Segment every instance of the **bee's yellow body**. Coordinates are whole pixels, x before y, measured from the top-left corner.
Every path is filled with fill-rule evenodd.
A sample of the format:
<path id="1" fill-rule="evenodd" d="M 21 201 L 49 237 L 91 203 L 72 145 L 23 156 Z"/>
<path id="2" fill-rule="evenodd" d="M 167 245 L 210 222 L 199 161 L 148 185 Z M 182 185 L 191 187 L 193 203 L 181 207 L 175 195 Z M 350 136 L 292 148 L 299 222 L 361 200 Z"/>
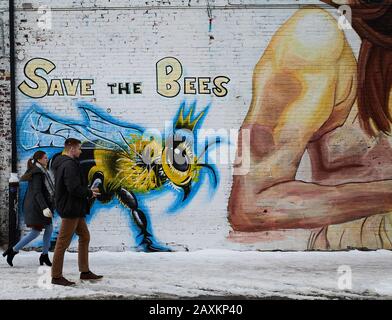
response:
<path id="1" fill-rule="evenodd" d="M 88 179 L 91 184 L 95 172 L 103 172 L 105 176 L 103 187 L 105 192 L 111 193 L 121 188 L 137 193 L 144 193 L 161 188 L 164 183 L 168 181 L 175 186 L 181 186 L 197 180 L 199 169 L 196 163 L 196 159 L 189 148 L 183 143 L 182 148 L 186 149 L 188 156 L 192 156 L 191 163 L 186 171 L 182 171 L 176 170 L 167 158 L 167 150 L 155 140 L 146 140 L 141 136 L 134 136 L 128 142 L 129 152 L 100 149 L 95 149 L 94 154 L 95 166 L 90 169 Z"/>

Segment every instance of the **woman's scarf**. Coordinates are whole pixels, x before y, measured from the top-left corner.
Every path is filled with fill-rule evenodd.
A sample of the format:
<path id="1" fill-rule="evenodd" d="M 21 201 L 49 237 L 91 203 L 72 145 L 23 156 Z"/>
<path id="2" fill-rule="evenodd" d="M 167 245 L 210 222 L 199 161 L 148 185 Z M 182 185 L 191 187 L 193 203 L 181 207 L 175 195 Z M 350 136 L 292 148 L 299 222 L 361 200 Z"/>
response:
<path id="1" fill-rule="evenodd" d="M 35 165 L 44 173 L 45 177 L 44 181 L 46 188 L 48 191 L 53 204 L 54 201 L 55 191 L 54 180 L 52 176 L 50 171 L 49 171 L 45 168 L 38 162 L 36 162 Z"/>

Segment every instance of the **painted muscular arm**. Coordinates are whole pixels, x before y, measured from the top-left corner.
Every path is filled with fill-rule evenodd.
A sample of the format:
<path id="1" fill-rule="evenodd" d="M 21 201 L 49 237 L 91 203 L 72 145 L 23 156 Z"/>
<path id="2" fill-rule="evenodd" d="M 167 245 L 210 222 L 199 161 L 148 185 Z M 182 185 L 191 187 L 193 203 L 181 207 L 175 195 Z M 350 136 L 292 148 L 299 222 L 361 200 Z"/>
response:
<path id="1" fill-rule="evenodd" d="M 260 231 L 297 228 L 312 228 L 341 223 L 377 214 L 390 212 L 392 208 L 392 181 L 388 180 L 363 183 L 352 183 L 333 186 L 325 186 L 294 180 L 302 155 L 312 138 L 330 117 L 334 108 L 337 80 L 339 75 L 338 64 L 344 44 L 344 38 L 339 49 L 339 39 L 337 34 L 330 48 L 321 48 L 315 39 L 307 39 L 320 51 L 305 48 L 304 54 L 300 54 L 301 45 L 306 45 L 306 39 L 299 45 L 290 47 L 294 41 L 287 45 L 272 42 L 255 69 L 253 81 L 253 97 L 250 109 L 241 129 L 238 147 L 239 153 L 236 157 L 244 159 L 249 151 L 250 165 L 247 174 L 236 175 L 238 168 L 234 173 L 232 190 L 229 201 L 229 219 L 234 230 L 245 231 Z M 249 130 L 250 144 L 242 139 L 243 130 Z M 290 37 L 287 29 L 284 38 Z M 280 41 L 282 37 L 274 37 Z"/>
<path id="2" fill-rule="evenodd" d="M 257 119 L 247 118 L 241 130 L 250 130 L 250 165 L 249 172 L 244 175 L 234 175 L 232 191 L 229 202 L 229 217 L 234 230 L 251 231 L 259 231 L 279 229 L 302 228 L 312 228 L 341 223 L 376 214 L 390 212 L 392 208 L 392 181 L 381 181 L 365 183 L 353 183 L 334 186 L 324 186 L 295 180 L 296 171 L 307 144 L 315 131 L 328 119 L 333 105 L 333 95 L 329 94 L 329 88 L 335 83 L 335 79 L 332 75 L 319 74 L 312 76 L 303 74 L 303 86 L 307 89 L 301 89 L 296 100 L 285 107 L 273 123 L 263 116 Z M 247 146 L 240 140 L 239 146 L 243 151 L 242 157 L 245 156 Z"/>

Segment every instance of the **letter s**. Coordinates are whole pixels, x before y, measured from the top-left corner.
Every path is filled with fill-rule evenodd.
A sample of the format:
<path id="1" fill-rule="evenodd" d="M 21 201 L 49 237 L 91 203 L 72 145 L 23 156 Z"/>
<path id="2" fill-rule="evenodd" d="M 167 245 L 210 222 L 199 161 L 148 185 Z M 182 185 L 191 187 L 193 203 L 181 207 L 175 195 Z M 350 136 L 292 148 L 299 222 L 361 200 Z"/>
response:
<path id="1" fill-rule="evenodd" d="M 222 76 L 218 76 L 220 77 L 216 77 L 213 81 L 215 88 L 213 88 L 213 93 L 218 97 L 223 97 L 227 95 L 227 88 L 223 85 L 230 82 L 230 80 L 228 77 Z"/>
<path id="2" fill-rule="evenodd" d="M 35 58 L 28 61 L 25 66 L 24 71 L 25 76 L 30 80 L 36 85 L 35 87 L 29 86 L 26 81 L 23 81 L 18 87 L 21 92 L 27 96 L 34 98 L 40 98 L 44 97 L 47 93 L 48 89 L 48 85 L 47 81 L 36 73 L 37 70 L 42 69 L 48 74 L 57 67 L 50 61 L 46 59 L 42 58 Z"/>

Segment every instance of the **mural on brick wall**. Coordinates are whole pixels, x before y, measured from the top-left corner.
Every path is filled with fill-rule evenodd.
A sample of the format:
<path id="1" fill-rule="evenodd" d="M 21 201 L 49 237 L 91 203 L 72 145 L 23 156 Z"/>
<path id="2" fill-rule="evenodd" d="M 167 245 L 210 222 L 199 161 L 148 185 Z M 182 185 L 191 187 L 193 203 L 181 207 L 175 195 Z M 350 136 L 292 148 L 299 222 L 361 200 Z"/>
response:
<path id="1" fill-rule="evenodd" d="M 390 138 L 392 65 L 391 44 L 391 5 L 352 0 L 344 9 L 352 14 L 352 22 L 342 18 L 342 8 L 330 0 L 320 1 L 323 6 L 270 9 L 261 6 L 209 11 L 207 20 L 203 10 L 183 10 L 178 20 L 176 10 L 125 11 L 119 14 L 113 10 L 85 13 L 72 10 L 66 20 L 54 19 L 51 32 L 42 31 L 43 44 L 36 50 L 26 42 L 26 57 L 18 68 L 19 110 L 18 135 L 21 158 L 30 156 L 37 148 L 44 148 L 52 158 L 59 152 L 66 137 L 73 136 L 83 141 L 82 164 L 90 185 L 99 186 L 102 195 L 92 204 L 92 215 L 88 217 L 90 225 L 96 217 L 118 218 L 109 209 L 115 206 L 126 212 L 135 246 L 144 251 L 164 251 L 203 248 L 334 250 L 353 248 L 392 249 L 392 201 L 390 196 L 392 173 L 392 151 Z M 77 55 L 63 55 L 63 51 L 74 45 L 75 41 L 53 36 L 68 31 L 67 27 L 80 43 L 88 42 L 89 50 L 81 47 Z M 96 222 L 95 229 L 108 244 L 119 245 L 119 237 L 113 241 L 111 235 L 126 232 L 114 225 L 109 233 Z M 209 150 L 224 152 L 228 148 L 228 158 L 219 153 L 218 160 L 229 159 L 228 165 L 209 161 Z M 95 39 L 89 31 L 109 22 L 113 25 Z M 163 133 L 153 129 L 170 119 L 171 123 Z M 76 33 L 72 26 L 83 18 L 86 23 Z M 214 130 L 212 135 L 195 133 L 205 128 Z M 191 24 L 185 32 L 180 26 L 186 19 Z M 23 18 L 34 21 L 33 13 L 27 12 Z M 117 112 L 118 117 L 109 115 L 109 109 Z M 178 46 L 169 45 L 175 40 Z"/>
<path id="2" fill-rule="evenodd" d="M 95 106 L 85 102 L 78 102 L 77 107 L 83 116 L 81 120 L 68 119 L 52 116 L 38 105 L 29 106 L 29 111 L 20 121 L 19 144 L 29 155 L 38 150 L 44 150 L 52 155 L 52 160 L 62 152 L 57 150 L 63 148 L 65 139 L 72 137 L 82 141 L 82 154 L 79 159 L 82 169 L 91 188 L 99 188 L 100 194 L 91 204 L 91 212 L 87 217 L 87 221 L 91 220 L 98 208 L 111 202 L 115 196 L 127 211 L 133 222 L 134 234 L 138 249 L 149 252 L 158 251 L 173 251 L 170 247 L 159 242 L 154 236 L 151 219 L 142 201 L 148 201 L 148 196 L 158 196 L 169 189 L 177 193 L 179 197 L 169 208 L 168 212 L 178 211 L 191 201 L 201 183 L 210 182 L 215 190 L 218 184 L 218 173 L 214 165 L 204 162 L 204 156 L 208 153 L 208 149 L 220 143 L 219 138 L 202 146 L 202 151 L 197 155 L 197 138 L 196 131 L 201 125 L 208 112 L 208 106 L 202 111 L 195 115 L 196 103 L 187 106 L 185 102 L 180 106 L 177 114 L 163 135 L 158 130 L 149 130 L 134 124 L 125 124 L 110 118 Z M 203 175 L 208 175 L 208 182 L 204 179 Z"/>
<path id="3" fill-rule="evenodd" d="M 386 135 L 391 133 L 391 117 L 392 51 L 391 22 L 392 6 L 385 4 L 373 6 L 357 1 L 349 1 L 353 12 L 353 26 L 362 39 L 362 44 L 358 64 L 343 32 L 330 14 L 321 9 L 310 8 L 298 10 L 275 34 L 254 70 L 253 83 L 253 100 L 240 130 L 250 130 L 251 140 L 249 154 L 251 163 L 249 172 L 245 175 L 233 175 L 233 187 L 229 203 L 229 219 L 234 230 L 249 232 L 294 229 L 312 229 L 308 242 L 308 249 L 392 248 L 392 218 L 390 197 L 386 195 L 391 187 L 392 170 L 391 163 L 392 149 Z M 305 151 L 310 155 L 312 181 L 306 182 L 295 178 L 302 157 Z"/>

